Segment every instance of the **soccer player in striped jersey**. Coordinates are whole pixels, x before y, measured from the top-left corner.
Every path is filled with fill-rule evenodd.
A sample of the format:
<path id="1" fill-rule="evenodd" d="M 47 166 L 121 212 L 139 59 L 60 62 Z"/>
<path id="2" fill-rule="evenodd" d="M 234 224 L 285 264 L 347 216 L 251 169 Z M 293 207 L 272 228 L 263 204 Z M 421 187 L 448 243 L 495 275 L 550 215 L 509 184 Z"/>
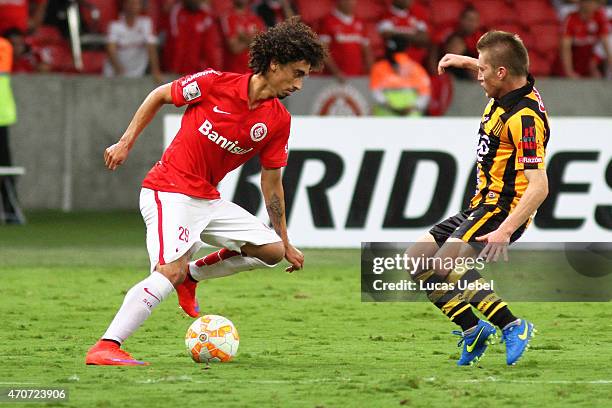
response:
<path id="1" fill-rule="evenodd" d="M 549 193 L 544 158 L 550 131 L 546 111 L 529 70 L 528 53 L 520 38 L 515 34 L 498 31 L 491 31 L 484 34 L 478 42 L 479 59 L 447 53 L 440 61 L 438 66 L 439 74 L 452 67 L 476 71 L 480 83 L 490 100 L 481 119 L 477 149 L 477 191 L 468 208 L 436 225 L 414 245 L 407 250 L 407 255 L 416 257 L 424 255 L 433 259 L 461 259 L 481 257 L 489 261 L 496 261 L 501 257 L 507 259 L 507 246 L 518 239 L 529 225 L 534 214 Z M 435 266 L 428 270 L 424 268 L 412 272 L 412 278 L 434 288 L 436 284 L 453 283 L 448 290 L 427 290 L 428 298 L 452 321 L 460 326 L 462 330 L 453 333 L 460 335 L 463 348 L 458 365 L 472 365 L 479 360 L 496 333 L 495 325 L 502 330 L 502 339 L 506 344 L 506 362 L 512 366 L 521 357 L 534 333 L 533 324 L 514 315 L 506 303 L 491 288 L 481 285 L 482 289 L 460 291 L 458 287 L 465 287 L 467 283 L 485 282 L 475 268 L 463 273 L 452 267 L 441 267 L 446 263 L 434 262 Z M 474 314 L 473 307 L 481 312 L 488 321 L 480 319 Z"/>

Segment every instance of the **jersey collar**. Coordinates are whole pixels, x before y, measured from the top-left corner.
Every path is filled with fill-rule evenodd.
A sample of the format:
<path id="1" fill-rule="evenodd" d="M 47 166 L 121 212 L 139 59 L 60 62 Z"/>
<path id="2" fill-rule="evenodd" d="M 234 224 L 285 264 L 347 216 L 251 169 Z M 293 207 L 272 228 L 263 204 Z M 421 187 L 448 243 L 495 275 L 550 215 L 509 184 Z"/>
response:
<path id="1" fill-rule="evenodd" d="M 530 74 L 528 74 L 527 79 L 527 84 L 524 86 L 508 93 L 495 101 L 507 111 L 515 105 L 525 96 L 531 93 L 533 89 L 535 82 L 534 77 Z"/>
<path id="2" fill-rule="evenodd" d="M 403 9 L 399 8 L 392 4 L 390 9 L 392 14 L 398 17 L 403 18 L 407 17 L 409 15 L 409 11 L 407 9 Z"/>
<path id="3" fill-rule="evenodd" d="M 333 15 L 345 25 L 349 25 L 353 23 L 354 17 L 355 16 L 345 14 L 336 8 L 332 11 Z"/>

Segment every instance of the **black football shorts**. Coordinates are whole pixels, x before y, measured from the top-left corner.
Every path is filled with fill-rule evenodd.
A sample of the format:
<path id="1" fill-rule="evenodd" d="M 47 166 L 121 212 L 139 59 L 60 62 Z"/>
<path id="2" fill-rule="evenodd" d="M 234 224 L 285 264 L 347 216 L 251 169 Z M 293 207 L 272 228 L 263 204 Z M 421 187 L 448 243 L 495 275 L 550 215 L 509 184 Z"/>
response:
<path id="1" fill-rule="evenodd" d="M 508 216 L 508 212 L 498 207 L 490 205 L 484 205 L 473 208 L 464 210 L 446 219 L 432 227 L 429 231 L 437 242 L 438 246 L 442 246 L 449 237 L 458 238 L 465 242 L 477 244 L 482 244 L 475 239 L 496 230 Z M 512 234 L 511 238 L 511 242 L 516 241 L 524 232 L 528 224 L 528 221 Z"/>

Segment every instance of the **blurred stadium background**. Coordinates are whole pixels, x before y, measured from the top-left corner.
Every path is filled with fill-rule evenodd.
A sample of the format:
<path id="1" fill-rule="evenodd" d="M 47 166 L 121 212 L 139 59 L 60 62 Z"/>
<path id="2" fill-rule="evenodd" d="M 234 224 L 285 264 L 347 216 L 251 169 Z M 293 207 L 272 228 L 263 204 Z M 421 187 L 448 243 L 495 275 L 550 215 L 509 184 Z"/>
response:
<path id="1" fill-rule="evenodd" d="M 553 193 L 544 219 L 538 224 L 555 232 L 539 239 L 565 240 L 577 230 L 576 241 L 605 236 L 610 231 L 610 148 L 605 138 L 612 130 L 608 120 L 612 113 L 612 86 L 603 45 L 608 38 L 608 20 L 612 7 L 596 1 L 569 2 L 540 0 L 521 1 L 405 0 L 282 1 L 178 0 L 83 1 L 25 0 L 0 2 L 0 27 L 11 35 L 21 31 L 24 43 L 12 35 L 13 59 L 12 86 L 18 113 L 18 122 L 9 127 L 12 164 L 26 171 L 17 181 L 18 198 L 24 211 L 54 209 L 63 211 L 137 209 L 138 188 L 145 173 L 159 157 L 181 111 L 168 106 L 152 121 L 121 171 L 111 174 L 102 167 L 102 151 L 122 134 L 136 108 L 158 80 L 169 81 L 207 66 L 247 70 L 242 55 L 232 55 L 228 39 L 250 23 L 259 28 L 297 12 L 328 40 L 338 67 L 355 51 L 336 43 L 338 18 L 330 23 L 330 18 L 351 11 L 355 19 L 341 32 L 356 30 L 359 47 L 370 49 L 375 61 L 385 61 L 386 45 L 400 46 L 427 71 L 427 108 L 401 108 L 386 116 L 406 117 L 398 122 L 374 122 L 367 120 L 381 102 L 364 62 L 361 73 L 331 73 L 329 68 L 309 78 L 303 90 L 285 101 L 294 117 L 292 144 L 296 164 L 289 173 L 296 214 L 312 213 L 309 231 L 345 233 L 356 247 L 363 232 L 398 228 L 416 232 L 461 207 L 470 190 L 470 168 L 464 168 L 474 146 L 477 121 L 487 100 L 477 83 L 459 73 L 435 74 L 435 62 L 452 36 L 463 38 L 465 54 L 471 54 L 475 37 L 490 27 L 518 32 L 529 47 L 532 71 L 553 123 L 548 161 L 553 163 Z M 142 41 L 153 41 L 162 74 L 151 68 L 132 78 L 102 68 L 110 53 L 144 45 Z M 262 211 L 258 195 L 249 187 L 258 165 L 252 164 L 230 179 L 224 193 L 254 212 Z M 588 55 L 593 78 L 567 79 L 558 52 L 565 38 L 572 38 L 573 57 Z M 150 21 L 153 40 L 146 36 L 123 44 L 121 28 L 113 34 L 111 26 L 127 21 L 122 10 Z M 396 173 L 401 157 L 397 152 L 436 151 L 444 157 L 418 156 L 411 171 L 410 162 Z M 582 23 L 572 23 L 569 19 L 588 5 L 595 6 Z M 394 189 L 394 182 L 412 176 L 415 188 Z M 398 208 L 376 208 L 377 202 L 386 205 L 393 193 Z M 443 165 L 447 158 L 458 169 L 456 179 Z M 19 5 L 30 9 L 29 19 L 15 11 Z M 413 44 L 400 39 L 415 39 L 420 32 L 427 40 Z M 322 117 L 344 116 L 346 122 Z M 424 119 L 417 116 L 442 116 L 436 119 Z M 414 193 L 423 190 L 420 200 Z M 463 122 L 456 117 L 473 118 Z"/>

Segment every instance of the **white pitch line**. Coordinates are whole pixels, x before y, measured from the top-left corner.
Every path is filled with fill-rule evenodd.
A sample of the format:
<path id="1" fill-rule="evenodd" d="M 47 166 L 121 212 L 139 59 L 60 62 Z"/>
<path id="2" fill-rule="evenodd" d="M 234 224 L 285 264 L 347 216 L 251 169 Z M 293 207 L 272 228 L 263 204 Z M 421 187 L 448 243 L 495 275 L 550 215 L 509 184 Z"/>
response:
<path id="1" fill-rule="evenodd" d="M 320 379 L 302 380 L 246 380 L 240 381 L 232 380 L 236 383 L 263 384 L 311 384 L 331 382 L 348 382 L 352 380 L 349 378 L 318 378 Z M 171 376 L 169 377 L 164 377 L 157 379 L 149 379 L 136 381 L 136 383 L 143 384 L 154 384 L 162 382 L 187 382 L 203 384 L 214 382 L 226 382 L 226 379 L 220 379 L 194 380 L 189 376 Z"/>
<path id="2" fill-rule="evenodd" d="M 40 383 L 22 382 L 0 382 L 0 385 L 37 385 Z"/>
<path id="3" fill-rule="evenodd" d="M 606 385 L 612 385 L 612 380 L 545 380 L 522 380 L 500 379 L 492 377 L 489 377 L 484 379 L 475 379 L 459 380 L 454 382 L 465 383 L 477 383 L 492 382 L 509 383 L 532 384 L 583 384 Z"/>
<path id="4" fill-rule="evenodd" d="M 612 380 L 603 379 L 597 380 L 519 380 L 503 379 L 492 377 L 488 377 L 483 379 L 471 379 L 451 381 L 445 380 L 446 382 L 463 383 L 484 383 L 488 382 L 497 383 L 538 384 L 581 384 L 604 385 L 612 385 Z M 310 384 L 325 383 L 352 382 L 351 378 L 339 377 L 341 378 L 326 378 L 297 380 L 276 380 L 272 379 L 268 380 L 233 380 L 238 383 L 259 384 Z M 204 384 L 214 382 L 225 382 L 225 379 L 212 378 L 205 380 L 194 380 L 191 376 L 176 376 L 164 377 L 156 379 L 149 379 L 136 381 L 136 383 L 143 384 L 154 384 L 162 382 L 189 382 L 199 384 Z M 422 379 L 426 382 L 436 382 L 436 377 L 428 377 Z"/>

